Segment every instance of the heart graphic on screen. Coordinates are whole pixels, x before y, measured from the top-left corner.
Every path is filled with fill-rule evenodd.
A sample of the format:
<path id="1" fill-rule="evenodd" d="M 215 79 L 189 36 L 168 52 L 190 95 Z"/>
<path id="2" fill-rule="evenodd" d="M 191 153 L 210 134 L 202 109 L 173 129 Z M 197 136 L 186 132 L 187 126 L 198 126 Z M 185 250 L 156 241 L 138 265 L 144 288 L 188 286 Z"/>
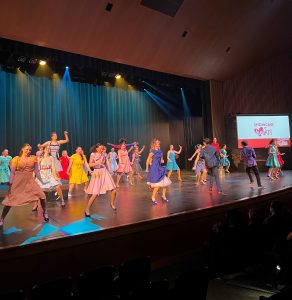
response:
<path id="1" fill-rule="evenodd" d="M 262 136 L 264 132 L 264 128 L 262 127 L 258 128 L 256 128 L 254 129 L 255 133 L 259 136 Z"/>

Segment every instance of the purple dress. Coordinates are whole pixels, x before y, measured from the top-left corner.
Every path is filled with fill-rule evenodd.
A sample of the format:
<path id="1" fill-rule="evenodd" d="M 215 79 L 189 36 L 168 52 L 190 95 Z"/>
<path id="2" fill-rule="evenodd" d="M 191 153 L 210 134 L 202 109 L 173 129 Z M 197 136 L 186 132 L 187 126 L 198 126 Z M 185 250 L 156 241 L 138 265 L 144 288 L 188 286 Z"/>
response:
<path id="1" fill-rule="evenodd" d="M 163 156 L 163 152 L 159 149 L 160 150 L 155 150 L 153 149 L 149 152 L 153 153 L 152 162 L 152 163 L 149 168 L 149 172 L 147 178 L 147 184 L 151 186 L 152 187 L 165 187 L 171 184 L 171 180 L 167 177 L 167 174 L 166 167 L 161 165 L 161 160 Z"/>

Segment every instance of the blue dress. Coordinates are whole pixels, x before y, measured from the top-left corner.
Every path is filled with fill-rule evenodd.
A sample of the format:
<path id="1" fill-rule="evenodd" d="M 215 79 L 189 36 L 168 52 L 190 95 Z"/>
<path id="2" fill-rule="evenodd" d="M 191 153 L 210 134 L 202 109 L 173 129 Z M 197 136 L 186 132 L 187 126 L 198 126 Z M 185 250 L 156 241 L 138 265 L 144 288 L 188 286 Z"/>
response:
<path id="1" fill-rule="evenodd" d="M 176 171 L 180 169 L 176 162 L 175 153 L 172 151 L 170 151 L 169 157 L 171 161 L 172 162 L 167 162 L 167 170 L 169 170 Z"/>
<path id="2" fill-rule="evenodd" d="M 151 186 L 152 187 L 165 187 L 171 184 L 171 180 L 167 177 L 167 172 L 165 166 L 161 166 L 161 160 L 163 156 L 163 152 L 159 149 L 160 150 L 155 150 L 153 149 L 149 152 L 153 153 L 152 162 L 152 164 L 150 165 L 148 174 L 147 179 L 147 184 Z"/>

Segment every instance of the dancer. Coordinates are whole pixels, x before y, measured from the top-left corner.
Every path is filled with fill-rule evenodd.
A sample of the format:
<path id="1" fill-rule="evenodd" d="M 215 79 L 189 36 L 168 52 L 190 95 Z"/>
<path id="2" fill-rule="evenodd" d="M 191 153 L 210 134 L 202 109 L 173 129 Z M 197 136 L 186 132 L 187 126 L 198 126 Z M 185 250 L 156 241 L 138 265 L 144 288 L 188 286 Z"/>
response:
<path id="1" fill-rule="evenodd" d="M 220 157 L 221 156 L 222 156 L 220 149 L 220 146 L 218 142 L 216 137 L 214 137 L 212 142 L 211 145 L 211 146 L 215 147 Z"/>
<path id="2" fill-rule="evenodd" d="M 176 162 L 176 156 L 175 158 L 176 153 L 178 155 L 180 154 L 182 150 L 182 146 L 179 145 L 180 148 L 179 151 L 175 151 L 173 145 L 170 145 L 170 149 L 167 153 L 167 167 L 168 175 L 166 175 L 170 178 L 172 171 L 177 171 L 178 176 L 178 180 L 181 181 L 182 181 L 180 169 Z"/>
<path id="3" fill-rule="evenodd" d="M 281 153 L 279 149 L 279 145 L 277 142 L 276 146 L 277 154 L 277 158 L 280 165 L 279 169 L 278 170 L 278 175 L 282 175 L 281 176 L 283 175 L 282 168 L 284 164 L 284 160 L 282 158 L 283 155 L 285 155 L 285 153 Z"/>
<path id="4" fill-rule="evenodd" d="M 116 186 L 105 165 L 106 161 L 106 157 L 103 154 L 104 149 L 102 145 L 97 144 L 91 148 L 92 152 L 90 156 L 89 166 L 93 168 L 94 170 L 92 174 L 91 179 L 88 186 L 85 191 L 87 194 L 91 195 L 88 202 L 85 212 L 85 217 L 90 217 L 90 208 L 97 197 L 102 194 L 106 194 L 109 190 L 111 193 L 111 198 L 110 205 L 113 210 L 116 210 L 115 204 L 116 192 Z"/>
<path id="5" fill-rule="evenodd" d="M 230 173 L 229 169 L 230 167 L 230 161 L 229 161 L 226 149 L 227 148 L 226 144 L 223 144 L 221 150 L 220 149 L 221 155 L 220 164 L 223 168 L 223 170 L 225 166 L 225 171 L 226 173 Z"/>
<path id="6" fill-rule="evenodd" d="M 166 187 L 171 184 L 171 181 L 167 175 L 167 172 L 166 167 L 160 164 L 164 163 L 162 150 L 160 148 L 160 141 L 157 139 L 153 139 L 151 143 L 150 149 L 151 149 L 148 157 L 147 160 L 149 163 L 149 170 L 147 178 L 147 184 L 151 187 L 152 191 L 152 204 L 155 205 L 157 204 L 156 197 L 157 191 L 158 193 L 159 188 L 162 188 L 162 200 L 168 203 L 168 199 L 166 197 Z"/>
<path id="7" fill-rule="evenodd" d="M 69 180 L 69 177 L 67 173 L 70 161 L 70 159 L 68 155 L 67 150 L 63 150 L 62 152 L 62 156 L 60 158 L 61 165 L 62 167 L 62 171 L 59 172 L 59 176 L 62 178 L 60 179 Z"/>
<path id="8" fill-rule="evenodd" d="M 9 156 L 9 152 L 8 149 L 4 149 L 2 152 L 2 154 L 0 157 L 0 184 L 7 184 L 9 181 L 10 174 L 10 170 L 9 165 L 12 158 L 13 157 Z"/>
<path id="9" fill-rule="evenodd" d="M 60 162 L 59 159 L 59 153 L 60 145 L 64 144 L 69 142 L 68 132 L 66 131 L 64 131 L 64 133 L 65 139 L 61 140 L 56 139 L 58 138 L 58 137 L 56 132 L 52 132 L 51 135 L 51 141 L 48 141 L 42 144 L 43 147 L 50 146 L 51 154 L 52 158 L 53 157 L 55 165 L 55 169 L 58 174 L 61 170 L 62 172 L 62 167 Z"/>
<path id="10" fill-rule="evenodd" d="M 250 180 L 250 184 L 252 185 L 254 181 L 251 175 L 251 169 L 255 175 L 257 182 L 258 188 L 263 188 L 262 184 L 260 179 L 259 172 L 257 165 L 256 158 L 255 150 L 251 147 L 249 147 L 247 142 L 246 141 L 242 141 L 241 144 L 243 147 L 243 148 L 240 153 L 240 160 L 244 162 L 246 166 L 246 171 Z"/>
<path id="11" fill-rule="evenodd" d="M 200 153 L 203 147 L 201 144 L 197 144 L 195 148 L 196 149 L 194 153 L 191 158 L 187 159 L 190 161 L 192 161 L 195 156 L 196 158 L 192 169 L 195 173 L 195 184 L 198 185 L 200 181 L 202 184 L 206 184 L 206 180 L 207 170 L 205 163 L 205 161 L 200 157 Z M 201 176 L 201 181 L 200 179 Z"/>
<path id="12" fill-rule="evenodd" d="M 269 167 L 268 174 L 269 179 L 273 180 L 278 179 L 277 173 L 280 166 L 279 162 L 277 158 L 277 151 L 275 141 L 273 138 L 269 143 L 269 149 L 268 154 L 269 154 L 266 165 Z"/>
<path id="13" fill-rule="evenodd" d="M 40 176 L 41 180 L 37 178 L 36 177 L 36 181 L 42 190 L 46 192 L 51 192 L 49 191 L 55 190 L 61 200 L 61 206 L 65 208 L 65 204 L 61 187 L 62 184 L 60 180 L 62 179 L 56 175 L 54 160 L 52 156 L 50 156 L 50 146 L 46 146 L 44 150 L 44 152 L 43 156 L 39 159 L 38 164 L 39 162 Z M 37 204 L 33 209 L 33 211 L 37 211 Z"/>
<path id="14" fill-rule="evenodd" d="M 109 161 L 110 163 L 110 167 L 113 175 L 114 174 L 115 174 L 118 167 L 117 160 L 117 153 L 115 152 L 115 148 L 112 147 L 110 152 L 108 154 Z"/>
<path id="15" fill-rule="evenodd" d="M 132 156 L 131 165 L 133 166 L 133 170 L 134 174 L 137 174 L 139 180 L 143 178 L 142 173 L 142 168 L 140 164 L 140 158 L 141 154 L 144 150 L 145 148 L 145 144 L 139 152 L 139 147 L 136 147 Z"/>
<path id="16" fill-rule="evenodd" d="M 133 185 L 133 170 L 131 166 L 130 160 L 128 154 L 132 149 L 132 147 L 128 150 L 126 150 L 126 144 L 122 144 L 121 147 L 122 148 L 118 150 L 118 156 L 119 162 L 118 167 L 116 171 L 118 175 L 117 176 L 117 180 L 116 187 L 119 188 L 119 183 L 122 175 L 124 174 L 128 175 L 129 173 L 129 181 L 130 185 Z"/>
<path id="17" fill-rule="evenodd" d="M 76 185 L 85 184 L 84 191 L 87 187 L 88 183 L 88 178 L 86 173 L 84 170 L 84 166 L 86 167 L 87 171 L 91 174 L 93 173 L 92 172 L 88 164 L 86 157 L 83 152 L 82 147 L 78 146 L 75 153 L 70 157 L 70 161 L 67 173 L 69 176 L 69 188 L 68 197 L 72 197 L 72 192 L 73 190 Z"/>
<path id="18" fill-rule="evenodd" d="M 126 144 L 126 139 L 124 138 L 120 138 L 118 146 L 117 144 L 108 143 L 106 144 L 116 149 L 121 149 L 122 145 L 125 145 L 126 147 L 130 147 L 134 146 L 135 143 L 138 144 L 136 143 L 138 142 L 134 142 L 130 144 Z"/>
<path id="19" fill-rule="evenodd" d="M 38 158 L 42 156 L 44 152 L 44 148 L 41 144 L 37 144 L 39 145 L 36 147 L 38 147 L 38 151 L 36 153 L 36 157 Z"/>
<path id="20" fill-rule="evenodd" d="M 204 138 L 203 140 L 203 144 L 205 147 L 201 149 L 200 156 L 201 158 L 205 160 L 206 166 L 208 168 L 210 176 L 210 186 L 209 190 L 212 191 L 213 185 L 213 181 L 215 178 L 218 193 L 225 195 L 222 190 L 222 189 L 219 177 L 218 168 L 220 160 L 220 157 L 218 152 L 216 148 L 215 147 L 210 145 L 210 139 L 208 138 Z"/>
<path id="21" fill-rule="evenodd" d="M 12 207 L 21 206 L 36 202 L 36 201 L 40 200 L 41 205 L 43 210 L 43 217 L 45 222 L 48 222 L 49 220 L 48 214 L 46 208 L 46 197 L 44 193 L 35 181 L 33 175 L 34 171 L 37 177 L 40 181 L 42 180 L 40 176 L 39 169 L 36 156 L 31 156 L 31 146 L 28 144 L 24 144 L 21 149 L 19 156 L 13 158 L 10 165 L 11 171 L 9 182 L 11 186 L 5 198 L 2 203 L 4 206 L 0 220 L 0 227 L 2 227 L 6 216 L 11 208 Z"/>

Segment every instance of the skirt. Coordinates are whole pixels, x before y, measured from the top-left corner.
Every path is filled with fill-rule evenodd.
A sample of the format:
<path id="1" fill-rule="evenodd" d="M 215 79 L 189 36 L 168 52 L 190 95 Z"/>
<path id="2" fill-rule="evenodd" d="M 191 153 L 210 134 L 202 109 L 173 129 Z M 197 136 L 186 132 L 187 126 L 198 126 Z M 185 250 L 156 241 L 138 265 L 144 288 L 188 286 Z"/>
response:
<path id="1" fill-rule="evenodd" d="M 53 156 L 52 156 L 54 160 L 55 169 L 56 173 L 61 172 L 63 169 L 60 161 L 57 157 Z"/>
<path id="2" fill-rule="evenodd" d="M 134 162 L 132 167 L 133 169 L 133 171 L 135 174 L 142 173 L 142 168 L 139 162 Z"/>
<path id="3" fill-rule="evenodd" d="M 56 180 L 54 177 L 52 177 L 48 180 L 50 181 L 45 182 L 41 182 L 38 178 L 35 179 L 37 183 L 43 191 L 48 191 L 48 192 L 55 189 L 57 186 L 61 186 L 62 185 L 61 181 Z"/>
<path id="4" fill-rule="evenodd" d="M 281 168 L 284 164 L 284 162 L 281 155 L 277 155 L 278 162 L 279 162 Z"/>
<path id="5" fill-rule="evenodd" d="M 170 179 L 166 176 L 163 179 L 156 183 L 147 182 L 148 186 L 149 184 L 151 188 L 160 187 L 164 188 L 168 186 L 172 183 Z"/>
<path id="6" fill-rule="evenodd" d="M 92 174 L 91 179 L 86 190 L 84 191 L 88 194 L 93 195 L 97 195 L 104 194 L 108 191 L 112 191 L 112 190 L 116 189 L 116 186 L 112 178 L 112 177 L 106 168 L 101 168 L 99 169 L 94 169 L 93 173 Z"/>
<path id="7" fill-rule="evenodd" d="M 206 166 L 204 161 L 200 161 L 200 159 L 197 163 L 197 165 L 195 169 L 193 167 L 193 171 L 196 173 L 194 174 L 200 174 L 201 172 L 206 170 Z"/>
<path id="8" fill-rule="evenodd" d="M 173 161 L 171 162 L 167 162 L 166 170 L 167 168 L 168 172 L 169 170 L 176 171 L 180 169 L 176 162 L 177 161 Z"/>
<path id="9" fill-rule="evenodd" d="M 8 168 L 2 168 L 4 169 L 0 169 L 0 183 L 5 183 L 9 182 L 10 174 L 10 169 Z"/>
<path id="10" fill-rule="evenodd" d="M 116 159 L 112 160 L 110 160 L 110 164 L 111 170 L 112 172 L 116 172 L 116 171 L 118 167 L 118 165 Z"/>
<path id="11" fill-rule="evenodd" d="M 116 171 L 118 173 L 129 173 L 133 171 L 129 161 L 125 163 L 120 163 L 119 162 L 118 167 Z"/>
<path id="12" fill-rule="evenodd" d="M 45 199 L 46 197 L 44 193 L 35 180 L 31 172 L 20 171 L 16 171 L 13 181 L 12 185 L 11 185 L 7 195 L 1 204 L 8 206 L 21 206 L 26 205 L 39 200 L 40 199 Z"/>
<path id="13" fill-rule="evenodd" d="M 220 160 L 220 165 L 224 167 L 226 167 L 230 166 L 230 162 L 228 158 L 226 157 L 222 157 Z"/>
<path id="14" fill-rule="evenodd" d="M 70 169 L 69 184 L 82 184 L 88 182 L 88 177 L 83 168 L 74 168 L 72 167 L 71 171 Z"/>
<path id="15" fill-rule="evenodd" d="M 277 155 L 275 154 L 270 154 L 267 160 L 266 166 L 272 168 L 279 168 L 280 166 L 280 164 L 277 158 Z"/>

